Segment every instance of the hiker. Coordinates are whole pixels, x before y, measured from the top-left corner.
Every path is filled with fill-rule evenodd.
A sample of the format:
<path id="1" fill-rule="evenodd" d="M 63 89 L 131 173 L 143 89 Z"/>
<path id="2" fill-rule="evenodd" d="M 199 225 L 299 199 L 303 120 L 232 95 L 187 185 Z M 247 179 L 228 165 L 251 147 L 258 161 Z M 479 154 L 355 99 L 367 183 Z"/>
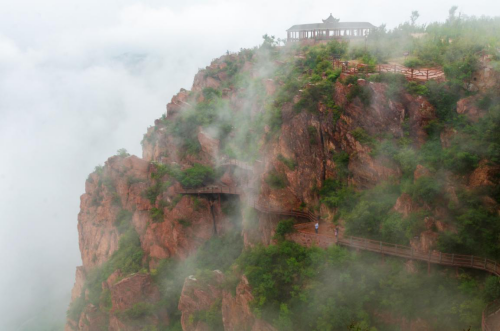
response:
<path id="1" fill-rule="evenodd" d="M 337 242 L 338 240 L 338 226 L 336 226 L 335 229 L 335 235 Z"/>
<path id="2" fill-rule="evenodd" d="M 315 233 L 318 234 L 319 222 L 316 222 L 315 227 Z"/>

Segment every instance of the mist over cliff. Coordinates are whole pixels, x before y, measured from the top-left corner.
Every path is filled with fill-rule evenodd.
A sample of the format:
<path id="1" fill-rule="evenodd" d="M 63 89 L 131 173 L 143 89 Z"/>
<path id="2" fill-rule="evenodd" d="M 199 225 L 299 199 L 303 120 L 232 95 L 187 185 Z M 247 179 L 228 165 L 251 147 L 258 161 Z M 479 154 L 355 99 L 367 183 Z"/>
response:
<path id="1" fill-rule="evenodd" d="M 142 156 L 140 143 L 146 130 L 165 110 L 165 104 L 183 87 L 190 89 L 196 72 L 228 50 L 234 52 L 261 44 L 261 36 L 268 33 L 284 37 L 286 28 L 293 24 L 316 20 L 330 13 L 329 2 L 283 2 L 255 4 L 218 1 L 208 3 L 188 2 L 182 5 L 157 1 L 138 3 L 134 1 L 117 1 L 105 4 L 91 1 L 76 5 L 57 0 L 42 4 L 35 1 L 2 2 L 0 45 L 0 116 L 0 146 L 5 156 L 0 166 L 0 176 L 4 190 L 0 191 L 1 257 L 6 269 L 1 278 L 0 329 L 51 329 L 62 328 L 74 278 L 74 267 L 80 264 L 76 219 L 79 209 L 78 197 L 84 192 L 84 184 L 90 172 L 121 148 L 126 148 L 132 154 Z M 358 20 L 361 16 L 377 25 L 387 22 L 389 27 L 395 27 L 402 20 L 387 16 L 381 8 L 370 8 L 365 2 L 359 1 L 337 8 L 335 15 L 347 20 Z M 422 3 L 420 23 L 446 19 L 451 2 L 432 7 Z M 487 0 L 463 9 L 470 14 L 494 13 Z M 399 4 L 400 17 L 407 17 L 412 8 Z M 212 127 L 206 127 L 207 136 L 215 135 Z M 250 293 L 243 282 L 240 288 Z M 195 202 L 180 202 L 188 206 Z"/>

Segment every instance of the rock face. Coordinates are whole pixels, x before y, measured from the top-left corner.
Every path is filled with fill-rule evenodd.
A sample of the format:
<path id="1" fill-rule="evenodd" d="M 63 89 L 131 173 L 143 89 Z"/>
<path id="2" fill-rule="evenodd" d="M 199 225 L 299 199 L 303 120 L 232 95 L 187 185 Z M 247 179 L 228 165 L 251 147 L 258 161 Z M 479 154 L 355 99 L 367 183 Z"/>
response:
<path id="1" fill-rule="evenodd" d="M 224 279 L 224 275 L 219 271 L 213 271 L 211 275 L 206 277 L 205 280 L 199 280 L 193 276 L 186 278 L 182 291 L 179 303 L 179 309 L 182 313 L 181 320 L 182 327 L 184 331 L 193 330 L 209 330 L 210 328 L 207 323 L 196 318 L 196 314 L 202 311 L 208 311 L 221 300 L 222 296 L 221 284 Z"/>
<path id="2" fill-rule="evenodd" d="M 192 126 L 188 143 L 171 129 L 173 121 L 183 121 L 197 103 L 210 101 L 209 93 L 218 93 L 230 117 L 246 111 L 254 121 L 266 115 L 264 106 L 254 103 L 251 89 L 230 85 L 227 60 L 235 60 L 237 56 L 229 54 L 216 60 L 195 76 L 191 92 L 181 89 L 167 105 L 166 115 L 155 121 L 144 136 L 142 158 L 134 156 L 113 156 L 88 177 L 82 197 L 78 219 L 79 242 L 83 265 L 77 268 L 72 300 L 88 299 L 91 294 L 85 285 L 94 270 L 106 264 L 118 249 L 124 227 L 137 233 L 143 255 L 142 272 L 128 275 L 116 270 L 102 284 L 102 290 L 111 296 L 109 308 L 86 303 L 79 318 L 68 322 L 68 328 L 87 330 L 102 329 L 133 330 L 142 328 L 126 313 L 157 304 L 160 298 L 160 290 L 151 275 L 163 259 L 186 259 L 215 234 L 223 234 L 236 227 L 220 203 L 225 197 L 186 194 L 179 174 L 196 164 L 217 168 L 217 187 L 245 187 L 246 191 L 238 198 L 249 206 L 248 211 L 242 212 L 242 234 L 245 246 L 272 244 L 276 226 L 284 216 L 251 209 L 255 205 L 284 210 L 303 208 L 316 211 L 331 220 L 337 211 L 320 202 L 318 193 L 327 179 L 339 179 L 341 174 L 349 173 L 344 181 L 356 191 L 372 188 L 385 180 L 398 181 L 402 178 L 402 170 L 395 162 L 376 153 L 377 140 L 387 137 L 396 141 L 407 137 L 411 142 L 411 148 L 418 149 L 427 141 L 427 126 L 436 118 L 434 109 L 424 97 L 406 94 L 390 99 L 387 84 L 360 80 L 354 85 L 345 85 L 339 81 L 335 83 L 333 95 L 335 109 L 320 102 L 314 111 L 296 109 L 304 90 L 281 104 L 276 121 L 281 127 L 263 126 L 258 132 L 248 131 L 245 137 L 255 135 L 259 159 L 246 168 L 219 164 L 234 157 L 225 149 L 224 140 L 236 140 L 239 128 L 232 128 L 226 139 L 216 129 Z M 178 306 L 182 314 L 181 323 L 184 330 L 207 330 L 210 326 L 201 319 L 202 313 L 215 308 L 220 312 L 225 329 L 273 330 L 272 326 L 254 316 L 250 308 L 253 298 L 248 280 L 242 275 L 234 293 L 221 288 L 225 276 L 216 271 L 207 279 L 186 278 Z M 439 231 L 453 230 L 441 220 L 447 220 L 447 209 L 433 211 L 435 219 L 427 219 L 426 230 L 411 243 L 414 248 L 425 251 L 433 250 Z M 277 95 L 282 82 L 262 75 L 262 68 L 254 68 L 254 61 L 239 57 L 240 71 L 261 85 L 262 95 L 269 99 Z M 470 188 L 494 184 L 498 170 L 485 161 L 467 178 Z M 415 212 L 429 209 L 424 203 L 413 200 L 409 194 L 402 194 L 392 209 L 406 217 Z M 459 102 L 457 111 L 475 121 L 481 117 L 473 99 L 466 99 Z M 290 234 L 291 239 L 306 246 L 326 247 L 330 242 L 305 234 Z M 169 325 L 169 313 L 159 311 L 154 314 L 143 314 L 144 321 L 154 327 Z M 449 147 L 456 134 L 453 128 L 445 128 L 440 135 L 443 147 Z M 459 204 L 455 188 L 446 178 L 444 186 L 449 202 Z M 413 175 L 415 180 L 430 175 L 434 172 L 418 164 Z M 369 104 L 352 95 L 359 87 L 371 99 Z M 343 165 L 336 157 L 341 153 L 348 155 Z M 303 89 L 313 88 L 312 83 Z"/>
<path id="3" fill-rule="evenodd" d="M 254 298 L 251 292 L 251 288 L 246 277 L 243 274 L 234 294 L 224 289 L 222 297 L 222 318 L 225 331 L 244 330 L 260 331 L 271 330 L 276 330 L 273 326 L 266 322 L 256 318 L 251 311 L 250 304 L 254 299 Z"/>
<path id="4" fill-rule="evenodd" d="M 153 283 L 149 274 L 139 273 L 116 282 L 119 274 L 112 275 L 107 281 L 106 286 L 109 290 L 111 295 L 111 302 L 112 306 L 110 312 L 109 329 L 117 331 L 124 330 L 142 330 L 144 326 L 149 324 L 156 325 L 161 321 L 163 324 L 168 325 L 168 316 L 166 312 L 155 315 L 146 315 L 146 317 L 141 317 L 141 324 L 137 325 L 132 318 L 127 316 L 126 312 L 135 306 L 145 304 L 156 304 L 160 299 L 160 293 L 157 286 Z"/>
<path id="5" fill-rule="evenodd" d="M 476 122 L 486 114 L 486 112 L 482 110 L 477 106 L 476 106 L 478 99 L 475 95 L 470 97 L 464 98 L 458 101 L 457 104 L 457 113 L 465 115 L 467 119 L 473 122 Z"/>

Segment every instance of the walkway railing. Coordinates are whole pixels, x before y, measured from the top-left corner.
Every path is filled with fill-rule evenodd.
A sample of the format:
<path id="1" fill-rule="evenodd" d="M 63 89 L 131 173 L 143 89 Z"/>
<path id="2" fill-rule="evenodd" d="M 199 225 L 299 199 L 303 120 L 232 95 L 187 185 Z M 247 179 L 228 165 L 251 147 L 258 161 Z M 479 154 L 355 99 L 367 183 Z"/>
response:
<path id="1" fill-rule="evenodd" d="M 491 322 L 492 318 L 498 314 L 500 310 L 500 300 L 496 300 L 488 305 L 482 314 L 482 330 L 485 331 L 494 331 L 498 330 L 499 327 L 497 325 L 498 323 L 495 324 Z"/>
<path id="2" fill-rule="evenodd" d="M 225 194 L 240 195 L 242 194 L 242 190 L 240 188 L 236 187 L 231 187 L 219 186 L 213 185 L 215 186 L 209 186 L 198 188 L 188 189 L 184 189 L 184 188 L 176 191 L 176 193 L 181 194 Z"/>
<path id="3" fill-rule="evenodd" d="M 334 243 L 353 248 L 375 252 L 405 258 L 410 259 L 414 259 L 436 264 L 471 268 L 483 270 L 491 273 L 500 276 L 500 265 L 495 261 L 481 257 L 470 255 L 449 254 L 436 251 L 432 251 L 426 252 L 413 249 L 412 247 L 357 237 L 339 237 L 338 241 L 334 236 L 322 234 L 322 235 L 330 238 L 332 244 Z M 313 232 L 302 229 L 297 229 L 298 232 L 309 234 L 316 234 Z"/>
<path id="4" fill-rule="evenodd" d="M 350 67 L 348 62 L 344 62 L 339 60 L 334 60 L 333 62 L 334 68 L 340 68 L 343 73 L 351 74 L 366 73 L 398 73 L 403 75 L 411 80 L 421 80 L 425 81 L 433 79 L 437 79 L 444 76 L 444 72 L 438 68 L 414 69 L 399 65 L 392 65 L 386 64 L 371 66 L 364 64 L 358 64 L 354 67 Z"/>
<path id="5" fill-rule="evenodd" d="M 220 163 L 219 166 L 236 166 L 242 169 L 250 171 L 253 171 L 253 166 L 248 163 L 241 161 L 233 159 L 228 159 L 230 160 L 225 160 Z"/>

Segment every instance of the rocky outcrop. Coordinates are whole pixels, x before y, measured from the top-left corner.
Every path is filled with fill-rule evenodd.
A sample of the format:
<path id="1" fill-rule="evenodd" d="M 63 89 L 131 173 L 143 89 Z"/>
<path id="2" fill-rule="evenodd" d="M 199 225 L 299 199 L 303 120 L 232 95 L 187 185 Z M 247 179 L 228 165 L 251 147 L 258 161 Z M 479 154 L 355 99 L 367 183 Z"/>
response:
<path id="1" fill-rule="evenodd" d="M 119 235 L 114 223 L 119 212 L 124 208 L 132 210 L 139 206 L 150 208 L 149 204 L 141 195 L 144 187 L 141 181 L 146 181 L 148 174 L 149 163 L 134 156 L 126 157 L 115 156 L 108 159 L 100 172 L 91 174 L 85 184 L 85 194 L 81 195 L 80 210 L 78 221 L 79 241 L 84 270 L 88 271 L 92 267 L 97 266 L 108 260 L 110 256 L 118 247 L 118 241 Z"/>
<path id="2" fill-rule="evenodd" d="M 494 185 L 498 183 L 498 174 L 500 174 L 500 167 L 495 165 L 490 164 L 487 160 L 482 160 L 479 164 L 477 168 L 472 172 L 469 178 L 469 186 L 472 188 L 484 186 L 490 186 Z"/>
<path id="3" fill-rule="evenodd" d="M 185 280 L 178 306 L 182 314 L 181 319 L 182 327 L 184 331 L 203 330 L 209 330 L 210 328 L 206 322 L 197 319 L 197 313 L 210 310 L 215 305 L 222 299 L 222 294 L 221 285 L 224 279 L 224 275 L 219 271 L 214 271 L 202 279 L 198 280 L 195 276 L 190 276 Z"/>
<path id="4" fill-rule="evenodd" d="M 402 214 L 404 217 L 408 217 L 410 214 L 418 211 L 422 209 L 421 208 L 417 203 L 412 200 L 411 196 L 405 193 L 403 193 L 396 201 L 395 206 L 394 204 L 393 210 L 397 212 Z"/>
<path id="5" fill-rule="evenodd" d="M 230 290 L 224 290 L 222 296 L 222 307 L 221 305 L 223 325 L 226 331 L 244 330 L 261 331 L 272 331 L 276 329 L 273 326 L 263 320 L 256 318 L 251 309 L 250 304 L 254 299 L 249 283 L 246 277 L 243 275 L 240 280 L 233 295 Z"/>
<path id="6" fill-rule="evenodd" d="M 78 324 L 78 330 L 83 331 L 92 331 L 107 330 L 107 326 L 108 320 L 106 315 L 97 307 L 92 304 L 88 304 L 85 308 L 80 317 Z"/>
<path id="7" fill-rule="evenodd" d="M 84 266 L 79 266 L 76 268 L 75 281 L 71 294 L 71 302 L 75 301 L 78 297 L 80 297 L 82 293 L 85 280 L 85 271 L 83 267 Z"/>
<path id="8" fill-rule="evenodd" d="M 162 312 L 146 313 L 139 318 L 141 318 L 139 326 L 134 320 L 135 316 L 128 314 L 128 311 L 138 306 L 155 305 L 160 299 L 160 293 L 158 287 L 154 284 L 150 275 L 145 273 L 139 273 L 125 278 L 119 281 L 117 281 L 122 275 L 117 271 L 108 278 L 105 287 L 110 290 L 112 307 L 111 305 L 109 324 L 109 329 L 114 331 L 127 330 L 142 330 L 146 325 L 158 326 L 159 322 L 168 325 L 168 316 L 166 312 Z"/>
<path id="9" fill-rule="evenodd" d="M 486 112 L 482 110 L 477 106 L 478 98 L 477 96 L 471 96 L 459 100 L 457 103 L 457 113 L 465 115 L 469 121 L 476 122 L 481 118 L 485 116 Z"/>

